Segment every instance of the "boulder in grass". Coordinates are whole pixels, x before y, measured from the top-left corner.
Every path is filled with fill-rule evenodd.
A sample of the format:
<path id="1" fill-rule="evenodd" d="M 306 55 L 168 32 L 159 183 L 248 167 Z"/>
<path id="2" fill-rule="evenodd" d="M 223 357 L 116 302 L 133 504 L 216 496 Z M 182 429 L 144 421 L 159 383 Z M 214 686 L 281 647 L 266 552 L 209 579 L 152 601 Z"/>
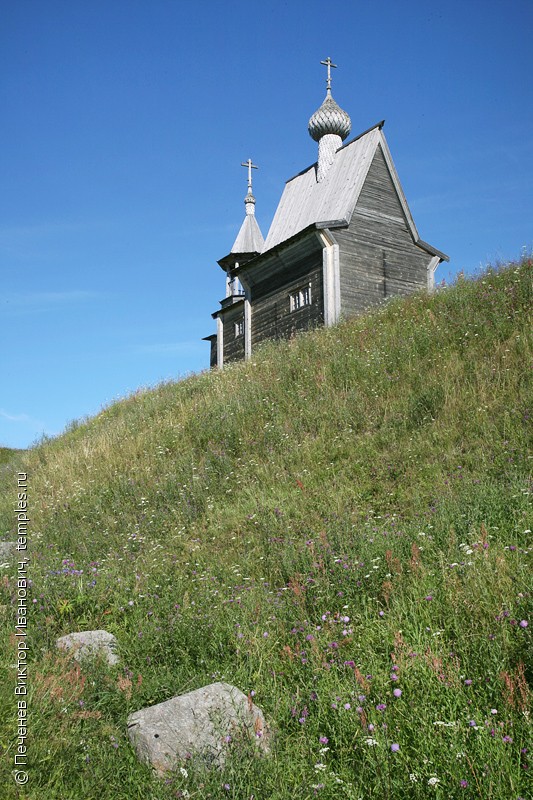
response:
<path id="1" fill-rule="evenodd" d="M 93 631 L 77 632 L 68 634 L 59 638 L 56 642 L 57 647 L 72 654 L 75 659 L 80 662 L 87 658 L 92 658 L 100 656 L 104 658 L 109 665 L 115 665 L 119 660 L 116 652 L 117 641 L 114 635 L 104 630 L 97 630 Z"/>
<path id="2" fill-rule="evenodd" d="M 17 551 L 17 542 L 0 541 L 0 563 L 9 562 L 15 559 Z M 21 555 L 21 560 L 23 557 Z"/>
<path id="3" fill-rule="evenodd" d="M 247 735 L 257 743 L 258 750 L 264 753 L 268 751 L 268 733 L 262 711 L 252 703 L 251 698 L 235 687 L 227 683 L 217 682 L 186 694 L 174 697 L 167 701 L 139 710 L 128 717 L 128 735 L 139 759 L 152 766 L 159 775 L 176 768 L 183 761 L 190 758 L 200 760 L 207 766 L 223 766 L 228 743 L 236 736 Z"/>

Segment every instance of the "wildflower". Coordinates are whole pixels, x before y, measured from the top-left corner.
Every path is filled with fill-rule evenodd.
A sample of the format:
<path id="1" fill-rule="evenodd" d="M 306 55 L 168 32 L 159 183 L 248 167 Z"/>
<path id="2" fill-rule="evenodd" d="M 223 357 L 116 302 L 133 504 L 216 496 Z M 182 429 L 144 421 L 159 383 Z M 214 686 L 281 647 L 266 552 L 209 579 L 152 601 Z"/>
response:
<path id="1" fill-rule="evenodd" d="M 320 763 L 320 762 L 314 765 L 314 767 L 315 771 L 319 772 L 321 771 L 325 771 L 327 767 L 326 764 Z"/>
<path id="2" fill-rule="evenodd" d="M 365 744 L 366 744 L 369 746 L 375 746 L 379 743 L 374 739 L 372 738 L 368 738 L 365 740 Z"/>
<path id="3" fill-rule="evenodd" d="M 440 784 L 440 780 L 438 777 L 434 776 L 428 779 L 428 785 L 432 786 L 436 786 L 439 782 Z"/>
<path id="4" fill-rule="evenodd" d="M 424 600 L 428 601 L 428 602 L 433 600 L 433 596 L 432 595 L 428 595 L 424 597 Z"/>
<path id="5" fill-rule="evenodd" d="M 321 736 L 319 739 L 319 743 L 325 745 L 327 745 L 329 741 L 328 737 L 324 736 Z"/>
<path id="6" fill-rule="evenodd" d="M 180 771 L 181 775 L 185 778 L 188 778 L 188 774 L 187 770 L 183 767 L 180 767 Z"/>
<path id="7" fill-rule="evenodd" d="M 519 624 L 521 628 L 527 628 L 528 626 L 528 621 L 526 620 L 522 620 Z"/>
<path id="8" fill-rule="evenodd" d="M 403 692 L 399 689 L 397 688 L 393 690 L 393 695 L 397 698 L 401 697 L 402 693 Z"/>
<path id="9" fill-rule="evenodd" d="M 502 738 L 503 743 L 507 744 L 508 743 L 512 743 L 513 741 L 512 737 L 511 737 L 507 735 Z"/>
<path id="10" fill-rule="evenodd" d="M 468 781 L 463 779 L 463 780 L 460 781 L 460 784 L 461 788 L 466 788 L 468 785 Z"/>
<path id="11" fill-rule="evenodd" d="M 467 679 L 464 681 L 464 685 L 466 686 L 470 686 L 471 685 L 473 681 L 471 679 Z"/>
<path id="12" fill-rule="evenodd" d="M 399 751 L 400 749 L 400 748 L 399 744 L 395 743 L 392 743 L 390 747 L 391 751 L 391 752 L 395 753 Z"/>
<path id="13" fill-rule="evenodd" d="M 386 704 L 382 703 L 376 705 L 376 710 L 384 712 L 386 708 Z"/>

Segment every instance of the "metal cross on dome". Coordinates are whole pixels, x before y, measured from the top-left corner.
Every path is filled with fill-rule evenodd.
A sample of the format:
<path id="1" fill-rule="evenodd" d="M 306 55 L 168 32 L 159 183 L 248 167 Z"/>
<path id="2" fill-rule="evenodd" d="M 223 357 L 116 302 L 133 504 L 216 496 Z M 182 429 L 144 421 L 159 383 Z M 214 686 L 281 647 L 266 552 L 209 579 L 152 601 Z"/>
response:
<path id="1" fill-rule="evenodd" d="M 245 162 L 241 163 L 241 166 L 248 167 L 248 189 L 251 194 L 252 188 L 252 169 L 258 169 L 258 166 L 253 164 L 250 158 Z"/>
<path id="2" fill-rule="evenodd" d="M 337 65 L 332 63 L 331 57 L 328 57 L 320 62 L 322 65 L 327 66 L 327 88 L 328 92 L 331 91 L 331 68 L 337 68 Z"/>

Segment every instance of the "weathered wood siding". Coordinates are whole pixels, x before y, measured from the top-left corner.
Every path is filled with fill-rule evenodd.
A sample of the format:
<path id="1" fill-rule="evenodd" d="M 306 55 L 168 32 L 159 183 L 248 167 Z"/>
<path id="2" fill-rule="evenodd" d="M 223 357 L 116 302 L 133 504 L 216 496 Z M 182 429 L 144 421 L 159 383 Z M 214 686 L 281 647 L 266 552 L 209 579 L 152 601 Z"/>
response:
<path id="1" fill-rule="evenodd" d="M 216 336 L 210 338 L 210 368 L 213 368 L 217 366 L 217 340 Z"/>
<path id="2" fill-rule="evenodd" d="M 224 363 L 240 360 L 244 359 L 244 334 L 236 337 L 235 328 L 236 323 L 244 320 L 244 303 L 241 302 L 229 307 L 224 311 L 223 320 L 223 343 Z"/>
<path id="3" fill-rule="evenodd" d="M 267 339 L 276 339 L 289 338 L 294 334 L 323 324 L 324 320 L 323 310 L 324 306 L 322 264 L 322 250 L 311 254 L 302 260 L 260 282 L 254 287 L 252 297 L 252 347 Z M 291 312 L 290 297 L 292 293 L 311 285 L 311 303 Z"/>
<path id="4" fill-rule="evenodd" d="M 414 243 L 380 146 L 378 147 L 348 228 L 336 229 L 335 234 L 340 250 L 341 315 L 346 317 L 359 312 L 386 299 L 392 295 L 405 294 L 427 287 L 427 270 L 431 256 Z"/>

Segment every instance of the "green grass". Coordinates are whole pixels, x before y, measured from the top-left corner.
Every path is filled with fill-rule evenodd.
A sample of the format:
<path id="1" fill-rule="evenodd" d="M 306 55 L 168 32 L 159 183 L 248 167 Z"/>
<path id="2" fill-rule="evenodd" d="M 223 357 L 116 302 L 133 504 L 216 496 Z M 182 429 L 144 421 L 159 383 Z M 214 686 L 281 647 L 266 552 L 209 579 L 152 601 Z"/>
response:
<path id="1" fill-rule="evenodd" d="M 18 455 L 24 452 L 24 451 L 19 450 L 11 448 L 0 446 L 0 468 L 4 465 L 8 464 L 13 461 Z"/>
<path id="2" fill-rule="evenodd" d="M 14 537 L 15 469 L 27 470 L 31 521 L 28 785 L 17 790 L 12 775 L 16 739 L 13 660 L 16 572 L 3 568 L 0 603 L 6 604 L 1 630 L 0 732 L 2 797 L 32 799 L 169 800 L 176 797 L 247 798 L 474 798 L 510 800 L 529 797 L 530 710 L 533 673 L 531 622 L 531 472 L 532 260 L 526 259 L 429 296 L 415 295 L 336 327 L 263 347 L 251 361 L 140 392 L 20 456 L 16 466 L 1 470 L 0 515 L 3 539 Z M 272 757 L 259 758 L 242 743 L 232 747 L 224 770 L 207 773 L 190 763 L 163 782 L 137 761 L 126 737 L 126 717 L 133 711 L 221 678 L 254 695 L 275 730 Z M 116 669 L 94 664 L 78 669 L 54 649 L 55 640 L 65 633 L 102 627 L 118 636 L 122 661 Z"/>

